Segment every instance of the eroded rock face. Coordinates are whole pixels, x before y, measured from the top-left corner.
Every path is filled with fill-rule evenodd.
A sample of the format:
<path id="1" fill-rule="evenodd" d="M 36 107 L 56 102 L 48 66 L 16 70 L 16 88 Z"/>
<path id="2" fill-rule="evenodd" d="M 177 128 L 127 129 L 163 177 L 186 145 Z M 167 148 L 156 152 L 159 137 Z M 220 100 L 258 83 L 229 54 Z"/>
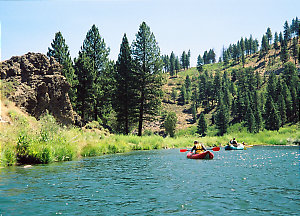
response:
<path id="1" fill-rule="evenodd" d="M 49 59 L 46 55 L 38 53 L 30 53 L 30 52 L 22 56 L 15 56 L 8 60 L 0 63 L 0 75 L 1 79 L 11 83 L 14 90 L 12 92 L 9 96 L 9 99 L 15 102 L 17 106 L 22 107 L 30 114 L 37 118 L 38 118 L 48 110 L 58 121 L 64 124 L 73 124 L 77 115 L 73 110 L 68 94 L 70 86 L 65 77 L 61 75 L 62 66 L 53 58 Z"/>

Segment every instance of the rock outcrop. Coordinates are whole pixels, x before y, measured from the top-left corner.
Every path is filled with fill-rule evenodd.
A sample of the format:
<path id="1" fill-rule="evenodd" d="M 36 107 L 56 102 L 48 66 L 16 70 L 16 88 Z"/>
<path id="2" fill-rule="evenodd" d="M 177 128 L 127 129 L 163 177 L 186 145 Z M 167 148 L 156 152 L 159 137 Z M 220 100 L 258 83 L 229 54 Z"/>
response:
<path id="1" fill-rule="evenodd" d="M 25 109 L 30 114 L 38 119 L 42 115 L 48 111 L 51 114 L 62 124 L 70 124 L 74 123 L 77 117 L 76 113 L 73 111 L 68 94 L 70 86 L 65 77 L 61 75 L 62 66 L 53 58 L 49 58 L 43 54 L 37 53 L 30 53 L 30 52 L 22 56 L 15 56 L 10 59 L 0 63 L 0 76 L 2 80 L 10 83 L 13 89 L 8 96 L 9 99 L 15 102 L 17 106 Z"/>

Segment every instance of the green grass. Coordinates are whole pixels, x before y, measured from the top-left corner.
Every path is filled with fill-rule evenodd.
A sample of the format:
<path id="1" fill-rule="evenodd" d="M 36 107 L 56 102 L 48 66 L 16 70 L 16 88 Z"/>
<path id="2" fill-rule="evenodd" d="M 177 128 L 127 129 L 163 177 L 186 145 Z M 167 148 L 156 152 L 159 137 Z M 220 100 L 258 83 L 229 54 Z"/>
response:
<path id="1" fill-rule="evenodd" d="M 194 140 L 198 140 L 207 146 L 222 145 L 224 146 L 231 138 L 236 137 L 239 143 L 243 141 L 247 144 L 258 145 L 287 145 L 300 140 L 300 133 L 298 125 L 285 126 L 278 131 L 269 131 L 265 130 L 255 134 L 248 133 L 242 124 L 235 124 L 228 129 L 228 133 L 223 136 L 214 136 L 215 128 L 209 128 L 208 136 L 204 137 L 199 137 L 196 133 L 196 127 L 194 126 L 177 132 L 175 138 L 166 137 L 166 138 L 154 135 L 140 137 L 132 135 L 111 135 L 106 137 L 98 131 L 85 131 L 81 129 L 72 127 L 68 128 L 59 126 L 51 115 L 45 115 L 41 120 L 35 121 L 30 117 L 11 111 L 12 124 L 5 127 L 5 129 L 0 130 L 0 139 L 1 143 L 0 150 L 0 166 L 6 166 L 20 164 L 50 163 L 60 161 L 67 161 L 82 157 L 98 156 L 106 154 L 110 154 L 121 153 L 138 150 L 147 150 L 167 148 L 187 148 L 192 146 Z"/>

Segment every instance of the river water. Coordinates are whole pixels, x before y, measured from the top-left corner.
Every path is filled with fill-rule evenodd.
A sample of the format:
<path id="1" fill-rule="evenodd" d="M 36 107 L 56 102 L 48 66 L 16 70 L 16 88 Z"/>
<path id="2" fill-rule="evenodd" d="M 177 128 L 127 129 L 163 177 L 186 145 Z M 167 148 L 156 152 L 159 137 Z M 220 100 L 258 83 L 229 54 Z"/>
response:
<path id="1" fill-rule="evenodd" d="M 192 160 L 186 158 L 186 153 L 180 153 L 178 149 L 147 151 L 138 151 L 129 153 L 82 159 L 82 160 L 46 165 L 38 165 L 27 168 L 21 167 L 10 167 L 0 169 L 0 215 L 124 215 L 266 215 L 299 215 L 300 206 L 299 147 L 271 146 L 273 147 L 255 147 L 242 151 L 224 151 L 214 152 L 214 160 Z"/>

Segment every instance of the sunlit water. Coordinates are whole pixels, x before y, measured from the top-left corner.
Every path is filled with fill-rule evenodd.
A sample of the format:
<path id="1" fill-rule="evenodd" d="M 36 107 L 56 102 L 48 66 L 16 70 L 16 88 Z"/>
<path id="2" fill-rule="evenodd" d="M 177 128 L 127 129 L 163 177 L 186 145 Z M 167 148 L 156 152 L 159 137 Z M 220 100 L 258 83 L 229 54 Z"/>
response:
<path id="1" fill-rule="evenodd" d="M 229 215 L 299 215 L 300 206 L 299 155 L 299 147 L 271 147 L 256 147 L 250 148 L 245 151 L 224 151 L 214 152 L 215 156 L 214 160 L 192 160 L 186 158 L 186 153 L 180 153 L 179 149 L 148 151 L 136 152 L 85 159 L 77 161 L 34 166 L 28 168 L 18 167 L 0 168 L 0 215 Z"/>

